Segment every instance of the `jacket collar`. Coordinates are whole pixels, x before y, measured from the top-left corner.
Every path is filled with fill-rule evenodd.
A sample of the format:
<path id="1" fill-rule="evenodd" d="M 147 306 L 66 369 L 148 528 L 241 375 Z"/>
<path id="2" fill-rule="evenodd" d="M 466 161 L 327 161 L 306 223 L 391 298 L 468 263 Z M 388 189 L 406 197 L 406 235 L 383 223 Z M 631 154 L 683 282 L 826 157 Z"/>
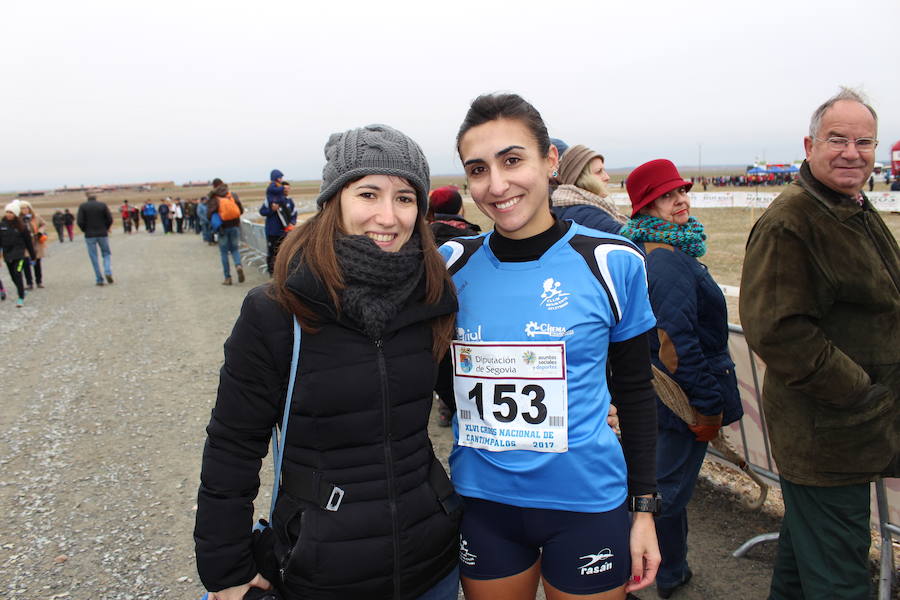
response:
<path id="1" fill-rule="evenodd" d="M 854 199 L 831 189 L 814 177 L 806 159 L 801 166 L 799 174 L 799 185 L 816 199 L 822 205 L 838 219 L 843 222 L 865 210 L 872 210 L 872 206 L 864 194 L 860 192 L 863 199 L 863 206 L 859 205 Z"/>

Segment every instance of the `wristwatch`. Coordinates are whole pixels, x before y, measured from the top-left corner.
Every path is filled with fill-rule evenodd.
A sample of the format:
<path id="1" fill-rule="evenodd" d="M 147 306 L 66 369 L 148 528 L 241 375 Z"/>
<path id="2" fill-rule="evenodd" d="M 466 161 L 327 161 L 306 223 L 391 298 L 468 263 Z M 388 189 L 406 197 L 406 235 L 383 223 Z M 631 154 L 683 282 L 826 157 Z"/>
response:
<path id="1" fill-rule="evenodd" d="M 658 515 L 661 509 L 662 498 L 658 493 L 654 493 L 651 497 L 641 496 L 629 496 L 628 501 L 628 509 L 632 512 L 644 512 L 651 513 L 654 515 Z"/>

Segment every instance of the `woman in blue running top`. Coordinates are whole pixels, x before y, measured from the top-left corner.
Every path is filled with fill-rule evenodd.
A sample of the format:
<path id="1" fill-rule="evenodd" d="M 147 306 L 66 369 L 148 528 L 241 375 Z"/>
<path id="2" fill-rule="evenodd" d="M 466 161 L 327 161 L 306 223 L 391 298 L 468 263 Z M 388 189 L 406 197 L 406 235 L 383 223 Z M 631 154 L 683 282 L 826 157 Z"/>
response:
<path id="1" fill-rule="evenodd" d="M 533 599 L 540 579 L 550 600 L 572 598 L 619 599 L 652 583 L 660 560 L 652 514 L 657 505 L 655 474 L 655 398 L 652 390 L 648 334 L 656 324 L 648 299 L 643 254 L 626 239 L 555 219 L 550 210 L 548 182 L 559 162 L 539 113 L 518 95 L 483 95 L 473 102 L 457 136 L 457 145 L 475 205 L 496 224 L 484 235 L 453 240 L 440 247 L 458 292 L 457 337 L 451 348 L 456 440 L 450 459 L 453 481 L 465 504 L 460 545 L 462 585 L 469 600 Z M 617 404 L 622 431 L 621 444 L 606 422 L 611 399 Z"/>

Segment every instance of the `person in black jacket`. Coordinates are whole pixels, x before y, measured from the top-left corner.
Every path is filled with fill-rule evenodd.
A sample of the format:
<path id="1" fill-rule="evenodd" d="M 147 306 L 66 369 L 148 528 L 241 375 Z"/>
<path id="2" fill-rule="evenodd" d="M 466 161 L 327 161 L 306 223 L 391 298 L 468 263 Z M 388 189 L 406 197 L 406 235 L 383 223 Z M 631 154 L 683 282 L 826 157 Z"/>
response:
<path id="1" fill-rule="evenodd" d="M 382 124 L 331 135 L 327 147 L 317 214 L 287 236 L 277 256 L 273 281 L 249 292 L 225 349 L 225 359 L 204 451 L 194 534 L 198 571 L 211 600 L 240 600 L 251 588 L 276 589 L 283 598 L 411 600 L 423 597 L 456 600 L 458 592 L 458 544 L 459 500 L 434 454 L 427 430 L 438 361 L 449 347 L 457 305 L 454 291 L 425 219 L 430 174 L 421 148 L 404 134 Z M 256 562 L 250 530 L 261 465 L 273 425 L 281 419 L 290 368 L 293 317 L 303 328 L 300 356 L 284 449 L 282 485 L 272 517 L 274 561 Z M 327 510 L 328 501 L 341 497 L 336 510 Z"/>
<path id="2" fill-rule="evenodd" d="M 464 210 L 462 198 L 457 187 L 452 185 L 431 190 L 429 197 L 428 219 L 437 247 L 453 238 L 476 235 L 481 232 L 480 226 L 464 219 Z M 453 393 L 452 389 L 448 389 L 441 386 L 437 391 L 439 398 L 438 426 L 443 427 L 450 427 L 453 411 L 450 407 L 455 405 L 453 400 L 447 396 Z M 442 361 L 440 368 L 442 372 L 450 368 L 450 361 Z M 445 373 L 441 372 L 437 381 L 443 381 L 449 379 L 449 372 Z"/>
<path id="3" fill-rule="evenodd" d="M 79 206 L 76 219 L 79 228 L 84 233 L 87 250 L 96 277 L 96 285 L 104 286 L 103 274 L 110 285 L 114 282 L 111 267 L 111 253 L 108 240 L 109 231 L 113 223 L 112 215 L 107 205 L 98 201 L 95 196 L 91 195 Z M 97 253 L 98 248 L 102 255 L 103 261 L 103 273 L 101 273 Z"/>
<path id="4" fill-rule="evenodd" d="M 16 305 L 19 309 L 24 305 L 25 291 L 22 272 L 24 263 L 27 259 L 26 252 L 31 256 L 35 255 L 31 236 L 25 224 L 20 218 L 21 206 L 17 199 L 5 205 L 4 215 L 0 223 L 0 247 L 9 272 L 18 293 Z"/>

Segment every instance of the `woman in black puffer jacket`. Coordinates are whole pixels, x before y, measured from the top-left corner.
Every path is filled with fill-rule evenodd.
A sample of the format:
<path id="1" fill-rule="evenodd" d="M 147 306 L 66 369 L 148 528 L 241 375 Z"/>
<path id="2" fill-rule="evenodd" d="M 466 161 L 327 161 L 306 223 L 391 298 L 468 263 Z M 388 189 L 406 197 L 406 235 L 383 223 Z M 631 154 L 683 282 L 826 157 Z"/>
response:
<path id="1" fill-rule="evenodd" d="M 213 600 L 241 599 L 252 588 L 275 588 L 284 599 L 405 599 L 457 597 L 458 500 L 432 450 L 427 428 L 437 363 L 449 346 L 457 304 L 454 291 L 425 220 L 430 172 L 419 146 L 401 133 L 386 126 L 376 125 L 333 135 L 328 142 L 318 214 L 288 236 L 277 257 L 273 282 L 249 292 L 225 349 L 225 358 L 203 458 L 195 535 L 198 571 Z M 273 424 L 280 420 L 289 376 L 293 314 L 304 329 L 284 456 L 282 487 L 273 516 L 275 567 L 255 562 L 250 531 L 261 466 Z M 338 487 L 344 492 L 337 510 L 325 509 Z"/>
<path id="2" fill-rule="evenodd" d="M 6 265 L 17 291 L 18 296 L 15 305 L 20 308 L 24 305 L 25 291 L 23 280 L 23 273 L 24 263 L 28 260 L 26 250 L 29 256 L 34 256 L 34 250 L 31 236 L 25 224 L 20 217 L 21 207 L 19 200 L 14 200 L 5 206 L 3 217 L 0 221 L 0 246 Z M 5 291 L 2 296 L 5 300 Z"/>

